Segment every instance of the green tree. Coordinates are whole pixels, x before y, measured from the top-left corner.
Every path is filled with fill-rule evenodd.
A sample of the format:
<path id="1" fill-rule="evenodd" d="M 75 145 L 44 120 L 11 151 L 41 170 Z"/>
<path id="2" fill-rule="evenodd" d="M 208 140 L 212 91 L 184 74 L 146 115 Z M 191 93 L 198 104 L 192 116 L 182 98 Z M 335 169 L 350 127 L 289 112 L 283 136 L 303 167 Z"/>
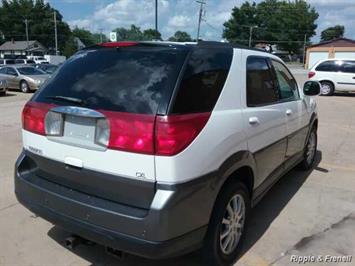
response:
<path id="1" fill-rule="evenodd" d="M 117 41 L 140 41 L 144 39 L 144 36 L 140 28 L 132 24 L 130 28 L 129 29 L 121 27 L 114 30 L 113 31 L 117 32 Z"/>
<path id="2" fill-rule="evenodd" d="M 315 31 L 317 27 L 315 22 L 319 15 L 305 0 L 288 1 L 270 0 L 265 0 L 257 4 L 246 2 L 239 7 L 234 7 L 230 19 L 224 23 L 224 28 L 223 37 L 232 42 L 247 45 L 249 40 L 250 32 L 250 27 L 253 27 L 252 39 L 254 40 L 253 45 L 257 42 L 266 42 L 272 44 L 277 44 L 279 49 L 285 50 L 291 53 L 298 53 L 303 46 L 305 36 L 307 41 L 317 33 Z"/>
<path id="3" fill-rule="evenodd" d="M 191 42 L 192 40 L 191 36 L 186 32 L 182 31 L 176 31 L 175 34 L 168 39 L 169 41 L 180 42 Z"/>
<path id="4" fill-rule="evenodd" d="M 87 30 L 76 27 L 75 27 L 72 32 L 73 36 L 79 38 L 85 45 L 86 46 L 90 46 L 94 45 L 94 44 L 99 42 L 91 32 Z"/>
<path id="5" fill-rule="evenodd" d="M 333 27 L 330 27 L 321 32 L 321 41 L 326 41 L 334 39 L 343 37 L 345 32 L 345 27 L 341 25 L 337 25 Z"/>
<path id="6" fill-rule="evenodd" d="M 72 34 L 67 40 L 67 41 L 63 49 L 63 53 L 62 54 L 68 58 L 78 51 L 78 49 L 77 45 L 74 40 L 74 36 Z"/>
<path id="7" fill-rule="evenodd" d="M 55 12 L 57 21 L 58 43 L 59 50 L 63 53 L 67 40 L 71 33 L 70 29 L 67 23 L 63 22 L 63 18 L 60 13 L 43 0 L 2 0 L 2 4 L 0 7 L 0 30 L 3 34 L 7 42 L 12 39 L 20 41 L 26 40 L 26 29 L 24 21 L 26 18 L 28 21 L 29 40 L 37 40 L 50 49 L 54 49 L 55 45 L 54 30 L 54 12 Z"/>
<path id="8" fill-rule="evenodd" d="M 162 38 L 161 39 L 161 34 L 160 32 L 155 30 L 156 29 L 147 29 L 143 31 L 143 39 L 148 41 L 153 40 L 161 40 Z"/>

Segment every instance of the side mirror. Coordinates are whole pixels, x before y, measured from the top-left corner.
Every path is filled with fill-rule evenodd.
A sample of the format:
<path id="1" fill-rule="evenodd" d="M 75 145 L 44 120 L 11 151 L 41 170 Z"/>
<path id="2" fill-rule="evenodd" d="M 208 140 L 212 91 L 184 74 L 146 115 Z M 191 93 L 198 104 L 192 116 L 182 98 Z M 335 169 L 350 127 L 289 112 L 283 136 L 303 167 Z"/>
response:
<path id="1" fill-rule="evenodd" d="M 316 96 L 320 94 L 321 88 L 321 84 L 319 82 L 315 81 L 307 81 L 304 85 L 303 89 L 303 93 L 308 96 Z"/>

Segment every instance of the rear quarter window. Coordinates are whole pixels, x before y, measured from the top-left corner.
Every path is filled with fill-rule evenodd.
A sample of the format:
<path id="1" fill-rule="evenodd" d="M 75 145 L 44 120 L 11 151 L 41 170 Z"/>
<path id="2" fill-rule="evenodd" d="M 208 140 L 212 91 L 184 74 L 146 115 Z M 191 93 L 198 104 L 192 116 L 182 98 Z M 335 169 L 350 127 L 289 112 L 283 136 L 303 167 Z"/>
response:
<path id="1" fill-rule="evenodd" d="M 233 48 L 197 48 L 192 50 L 187 62 L 183 75 L 178 88 L 176 96 L 171 109 L 171 113 L 180 114 L 208 112 L 212 111 L 223 88 L 230 68 L 233 54 Z"/>

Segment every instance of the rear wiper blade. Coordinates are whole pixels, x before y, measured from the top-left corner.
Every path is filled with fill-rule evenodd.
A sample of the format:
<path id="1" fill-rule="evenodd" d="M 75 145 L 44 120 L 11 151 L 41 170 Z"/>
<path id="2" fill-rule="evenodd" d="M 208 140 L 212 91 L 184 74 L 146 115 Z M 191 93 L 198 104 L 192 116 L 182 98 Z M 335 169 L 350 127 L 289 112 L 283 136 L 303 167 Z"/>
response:
<path id="1" fill-rule="evenodd" d="M 69 102 L 81 105 L 82 105 L 86 102 L 84 100 L 77 98 L 62 96 L 47 96 L 44 98 L 49 99 L 51 99 L 56 100 Z"/>

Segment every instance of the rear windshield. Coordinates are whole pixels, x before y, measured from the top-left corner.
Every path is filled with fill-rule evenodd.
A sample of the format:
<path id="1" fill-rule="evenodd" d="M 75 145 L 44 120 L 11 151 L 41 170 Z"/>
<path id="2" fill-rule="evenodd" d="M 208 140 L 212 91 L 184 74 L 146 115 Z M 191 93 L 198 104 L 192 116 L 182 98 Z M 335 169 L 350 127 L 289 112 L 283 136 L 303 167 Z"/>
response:
<path id="1" fill-rule="evenodd" d="M 41 70 L 37 69 L 33 67 L 19 67 L 21 68 L 17 68 L 18 72 L 23 75 L 42 75 L 46 73 Z"/>
<path id="2" fill-rule="evenodd" d="M 186 56 L 186 50 L 166 47 L 148 47 L 134 46 L 136 47 L 108 48 L 96 48 L 80 51 L 69 59 L 51 78 L 39 93 L 35 96 L 34 100 L 42 102 L 52 102 L 60 100 L 53 100 L 52 96 L 62 96 L 80 99 L 86 107 L 94 109 L 102 109 L 114 111 L 147 114 L 156 114 L 159 106 L 163 101 L 168 102 L 172 92 L 182 65 Z M 68 102 L 54 102 L 58 104 L 68 105 Z"/>

